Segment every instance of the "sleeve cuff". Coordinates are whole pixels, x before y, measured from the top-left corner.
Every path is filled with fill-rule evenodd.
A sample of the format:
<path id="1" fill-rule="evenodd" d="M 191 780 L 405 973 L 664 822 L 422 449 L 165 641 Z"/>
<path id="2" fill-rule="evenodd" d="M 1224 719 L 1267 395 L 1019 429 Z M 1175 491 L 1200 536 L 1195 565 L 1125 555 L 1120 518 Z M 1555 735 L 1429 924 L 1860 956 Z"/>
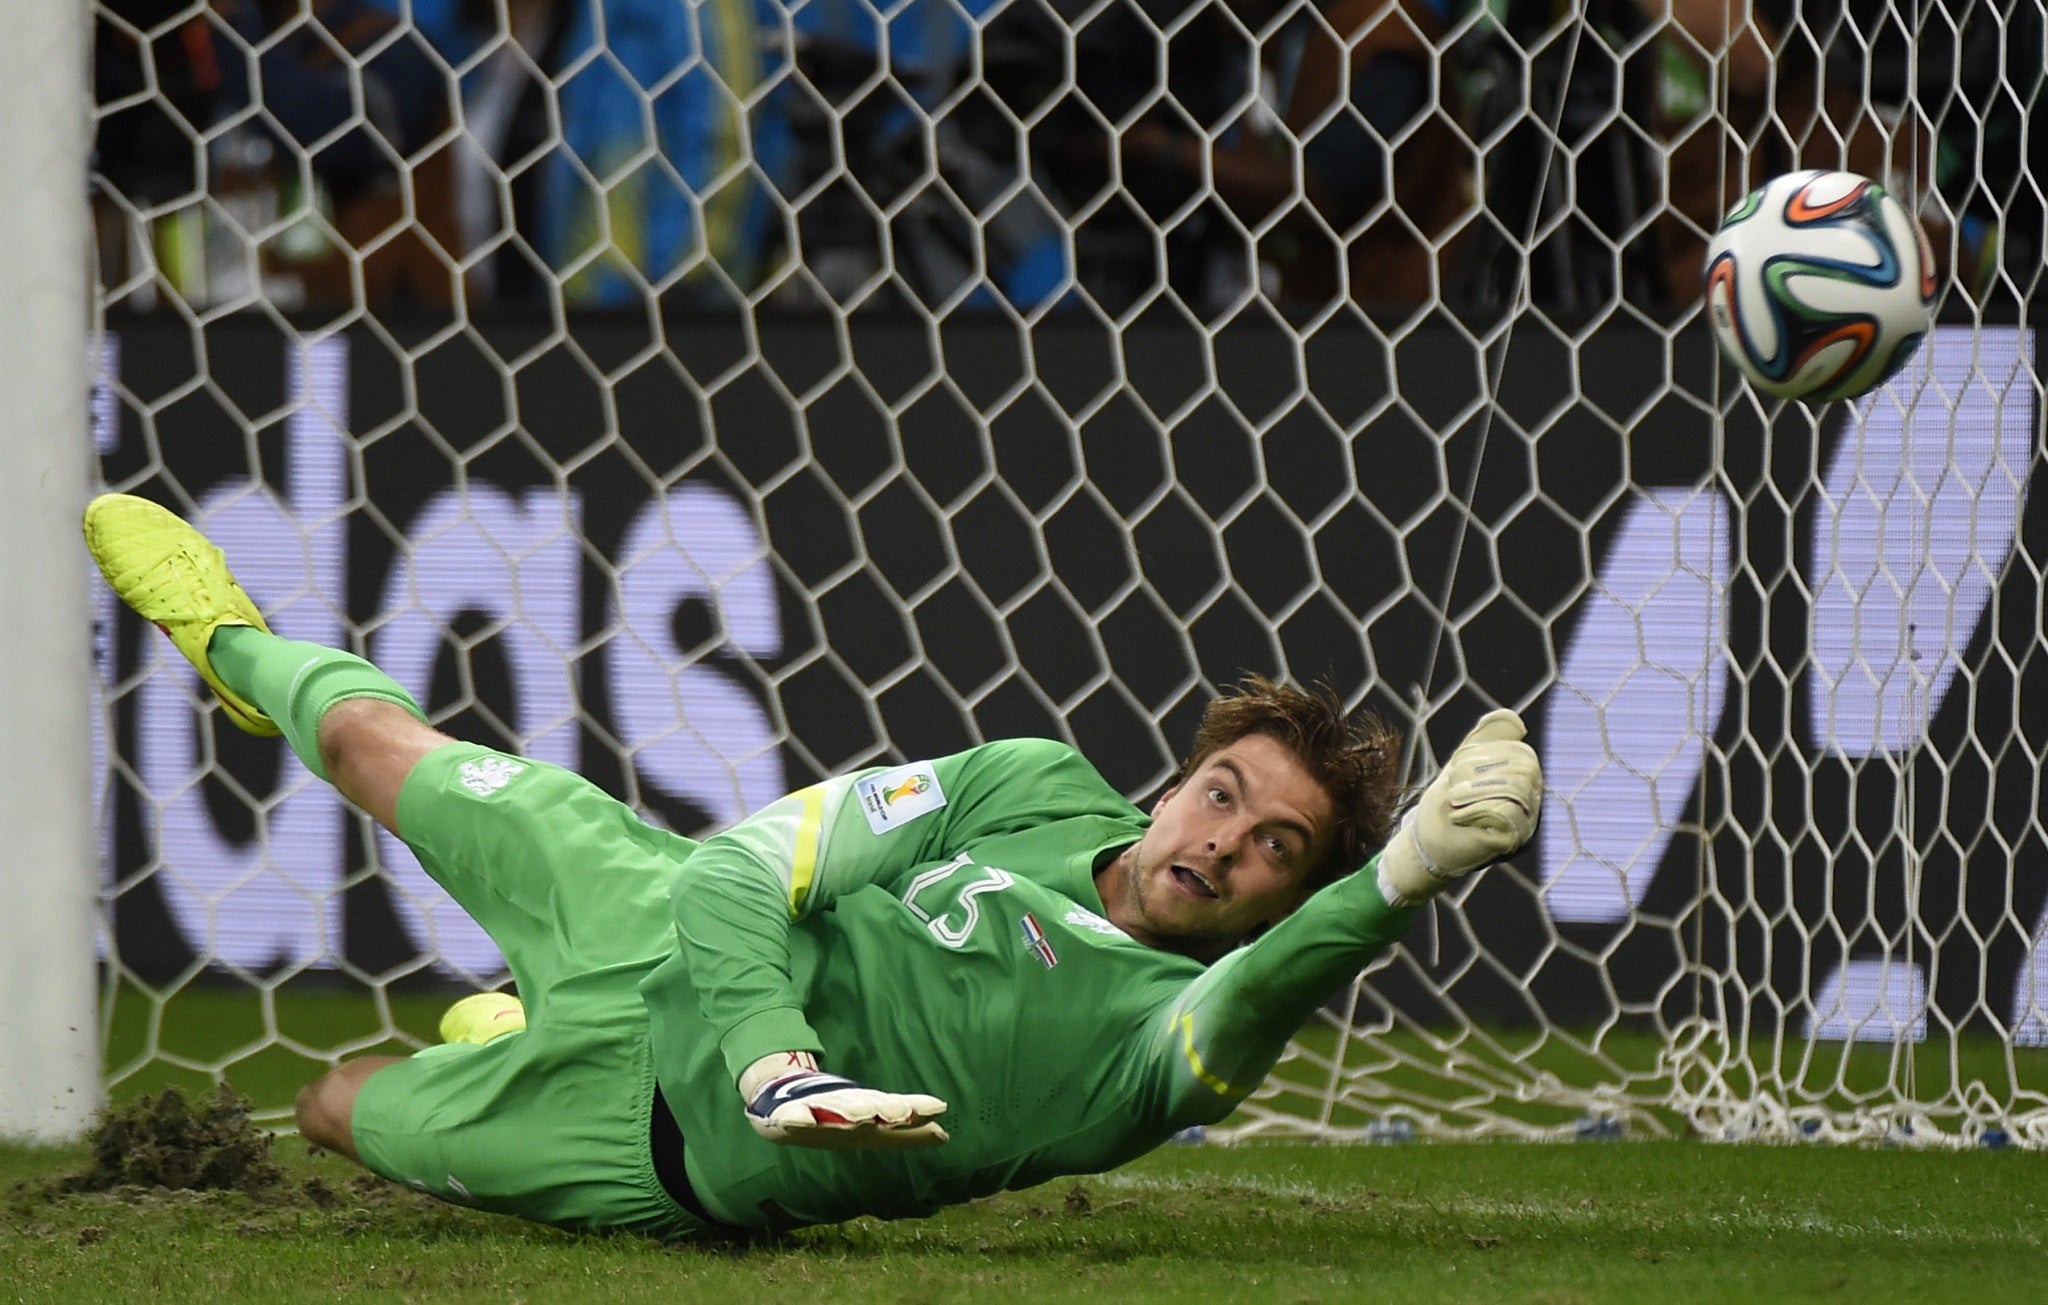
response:
<path id="1" fill-rule="evenodd" d="M 824 1049 L 820 1039 L 799 1010 L 793 1007 L 780 1007 L 760 1011 L 743 1019 L 721 1038 L 720 1050 L 728 1070 L 729 1080 L 736 1084 L 744 1071 L 761 1057 L 779 1052 L 809 1051 L 822 1056 Z"/>

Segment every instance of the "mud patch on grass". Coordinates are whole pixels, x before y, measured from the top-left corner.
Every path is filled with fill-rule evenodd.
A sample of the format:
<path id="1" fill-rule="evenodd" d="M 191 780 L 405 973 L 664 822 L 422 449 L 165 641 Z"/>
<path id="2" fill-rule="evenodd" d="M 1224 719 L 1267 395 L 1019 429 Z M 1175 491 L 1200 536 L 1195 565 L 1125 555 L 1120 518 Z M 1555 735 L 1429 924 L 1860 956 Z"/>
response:
<path id="1" fill-rule="evenodd" d="M 296 1241 L 370 1236 L 440 1242 L 450 1239 L 500 1239 L 510 1235 L 560 1236 L 552 1230 L 507 1221 L 435 1200 L 431 1196 L 366 1172 L 345 1158 L 287 1135 L 280 1138 L 251 1120 L 251 1102 L 227 1088 L 188 1095 L 169 1091 L 122 1105 L 102 1116 L 83 1147 L 61 1158 L 72 1170 L 43 1169 L 42 1176 L 0 1185 L 0 1262 L 35 1248 L 63 1248 L 66 1255 L 124 1255 L 160 1239 L 215 1238 L 222 1230 L 244 1241 Z"/>
<path id="2" fill-rule="evenodd" d="M 337 1159 L 311 1144 L 293 1143 L 280 1164 L 276 1135 L 252 1122 L 252 1102 L 224 1084 L 204 1096 L 188 1097 L 173 1087 L 107 1111 L 92 1132 L 88 1163 L 76 1172 L 16 1183 L 0 1202 L 0 1221 L 11 1220 L 16 1230 L 42 1237 L 74 1226 L 82 1248 L 104 1240 L 107 1221 L 124 1217 L 116 1212 L 210 1212 L 247 1236 L 307 1227 L 342 1233 L 361 1232 L 379 1223 L 458 1218 L 468 1213 L 351 1166 L 336 1173 Z"/>
<path id="3" fill-rule="evenodd" d="M 110 1192 L 125 1188 L 178 1191 L 231 1191 L 271 1199 L 288 1195 L 294 1186 L 272 1157 L 273 1134 L 252 1124 L 250 1101 L 223 1083 L 210 1095 L 194 1102 L 174 1087 L 107 1111 L 91 1138 L 91 1163 L 85 1170 L 46 1182 L 45 1189 L 52 1196 Z"/>

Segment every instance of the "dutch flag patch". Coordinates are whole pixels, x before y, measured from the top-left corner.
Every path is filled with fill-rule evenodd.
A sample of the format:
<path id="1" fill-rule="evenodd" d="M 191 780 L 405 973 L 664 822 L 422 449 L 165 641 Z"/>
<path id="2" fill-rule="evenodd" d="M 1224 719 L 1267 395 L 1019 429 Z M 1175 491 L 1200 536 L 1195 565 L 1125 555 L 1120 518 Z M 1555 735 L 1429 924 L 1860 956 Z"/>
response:
<path id="1" fill-rule="evenodd" d="M 1058 965 L 1058 959 L 1045 933 L 1032 913 L 1027 912 L 1023 915 L 1020 924 L 1026 945 L 1034 952 L 1046 968 L 1050 969 Z"/>

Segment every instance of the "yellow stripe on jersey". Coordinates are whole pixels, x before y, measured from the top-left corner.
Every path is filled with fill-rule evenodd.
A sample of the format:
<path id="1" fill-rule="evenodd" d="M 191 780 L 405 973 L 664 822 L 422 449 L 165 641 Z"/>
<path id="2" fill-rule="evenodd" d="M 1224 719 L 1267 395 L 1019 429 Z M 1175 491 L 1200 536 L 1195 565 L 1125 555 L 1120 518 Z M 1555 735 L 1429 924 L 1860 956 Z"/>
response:
<path id="1" fill-rule="evenodd" d="M 1238 1095 L 1227 1082 L 1207 1070 L 1196 1049 L 1194 1041 L 1192 1015 L 1184 1011 L 1178 1018 L 1183 1037 L 1183 1048 L 1184 1054 L 1196 1078 L 1220 1095 L 1227 1097 Z"/>
<path id="2" fill-rule="evenodd" d="M 818 849 L 823 822 L 825 799 L 825 785 L 813 785 L 796 794 L 802 801 L 802 810 L 797 828 L 789 894 L 792 919 L 799 914 L 810 889 L 815 874 Z"/>

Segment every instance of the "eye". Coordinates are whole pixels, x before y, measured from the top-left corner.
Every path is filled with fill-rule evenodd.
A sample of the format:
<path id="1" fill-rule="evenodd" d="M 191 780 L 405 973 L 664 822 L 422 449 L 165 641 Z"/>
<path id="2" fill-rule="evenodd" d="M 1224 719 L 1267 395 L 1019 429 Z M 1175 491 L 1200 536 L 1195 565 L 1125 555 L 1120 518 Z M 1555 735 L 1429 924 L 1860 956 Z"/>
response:
<path id="1" fill-rule="evenodd" d="M 1228 806 L 1230 799 L 1228 794 L 1221 786 L 1211 786 L 1208 790 L 1208 797 L 1213 804 L 1220 806 Z"/>

